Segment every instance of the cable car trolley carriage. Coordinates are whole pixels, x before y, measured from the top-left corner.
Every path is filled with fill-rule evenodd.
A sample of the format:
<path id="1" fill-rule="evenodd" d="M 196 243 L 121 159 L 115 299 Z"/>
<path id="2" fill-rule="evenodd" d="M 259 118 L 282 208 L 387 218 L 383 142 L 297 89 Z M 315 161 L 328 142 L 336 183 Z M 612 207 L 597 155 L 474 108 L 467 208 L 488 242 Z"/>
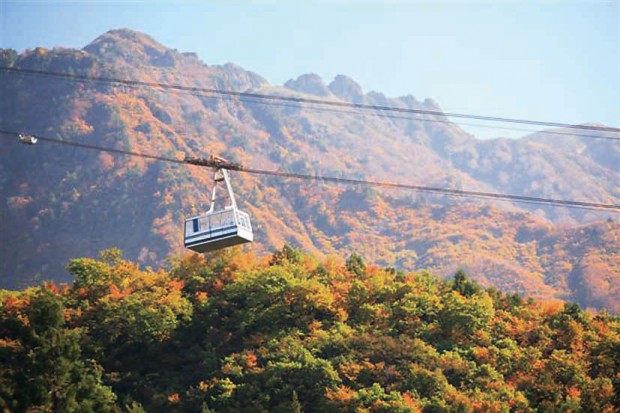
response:
<path id="1" fill-rule="evenodd" d="M 205 214 L 185 219 L 184 238 L 185 247 L 197 252 L 203 253 L 253 241 L 253 234 L 249 214 L 240 211 L 237 207 L 228 172 L 224 167 L 217 167 L 214 174 L 214 180 L 210 208 Z M 218 197 L 218 186 L 224 186 L 223 190 L 227 191 L 227 196 Z M 224 164 L 226 162 L 218 158 Z"/>

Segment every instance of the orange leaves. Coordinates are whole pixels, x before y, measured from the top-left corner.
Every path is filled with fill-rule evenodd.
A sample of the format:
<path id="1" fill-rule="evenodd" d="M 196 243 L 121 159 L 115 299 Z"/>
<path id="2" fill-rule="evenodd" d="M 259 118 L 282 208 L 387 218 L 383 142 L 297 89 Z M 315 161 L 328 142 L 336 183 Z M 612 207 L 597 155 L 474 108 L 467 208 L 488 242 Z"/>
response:
<path id="1" fill-rule="evenodd" d="M 175 199 L 173 194 L 171 192 L 167 191 L 166 191 L 164 196 L 163 199 L 163 205 L 169 205 L 173 203 Z"/>
<path id="2" fill-rule="evenodd" d="M 534 362 L 532 366 L 535 371 L 538 371 L 543 370 L 546 368 L 547 362 L 546 360 L 541 360 L 539 359 Z"/>
<path id="3" fill-rule="evenodd" d="M 67 291 L 52 284 L 45 287 L 57 296 L 66 297 L 64 316 L 71 327 L 88 326 L 108 346 L 163 344 L 172 339 L 192 349 L 202 347 L 213 372 L 196 378 L 186 390 L 171 386 L 158 390 L 160 399 L 180 411 L 208 399 L 221 407 L 247 407 L 243 398 L 261 391 L 272 397 L 287 383 L 298 391 L 301 403 L 321 411 L 414 411 L 433 407 L 474 412 L 517 411 L 541 408 L 540 399 L 572 403 L 600 400 L 597 411 L 606 411 L 612 400 L 613 353 L 617 327 L 608 315 L 588 316 L 577 308 L 554 303 L 512 303 L 511 297 L 497 292 L 481 290 L 469 295 L 452 290 L 453 285 L 427 273 L 407 274 L 365 265 L 358 275 L 350 263 L 328 261 L 322 264 L 293 250 L 269 264 L 248 253 L 230 250 L 206 256 L 191 254 L 172 260 L 173 271 L 141 271 L 137 265 L 122 259 L 119 251 L 108 251 L 98 260 L 76 260 L 70 265 L 79 287 Z M 27 329 L 27 294 L 0 293 L 1 314 L 19 320 Z M 0 348 L 16 348 L 20 345 L 10 337 L 0 337 Z M 267 397 L 247 409 L 274 408 Z M 200 340 L 176 332 L 203 330 Z M 172 362 L 186 357 L 175 353 Z M 594 370 L 601 378 L 592 377 Z"/>
<path id="4" fill-rule="evenodd" d="M 15 295 L 8 295 L 2 303 L 3 310 L 13 311 L 18 310 L 27 305 L 28 305 L 29 301 L 22 298 L 22 297 Z"/>
<path id="5" fill-rule="evenodd" d="M 15 197 L 10 197 L 7 202 L 8 207 L 12 209 L 18 210 L 23 209 L 29 205 L 32 201 L 32 198 L 28 196 L 13 196 Z"/>
<path id="6" fill-rule="evenodd" d="M 36 47 L 34 51 L 34 55 L 35 53 L 38 57 L 42 57 L 45 56 L 49 54 L 49 50 L 44 48 L 45 47 Z"/>
<path id="7" fill-rule="evenodd" d="M 314 332 L 321 331 L 321 328 L 323 324 L 321 321 L 317 320 L 314 320 L 309 324 L 308 329 L 310 332 Z"/>
<path id="8" fill-rule="evenodd" d="M 8 339 L 0 338 L 0 350 L 4 351 L 5 349 L 9 349 L 14 351 L 17 350 L 21 350 L 23 347 L 21 341 L 17 340 Z"/>
<path id="9" fill-rule="evenodd" d="M 563 310 L 564 306 L 564 302 L 559 300 L 554 300 L 550 301 L 546 301 L 535 303 L 538 307 L 541 314 L 546 317 L 550 317 L 558 313 Z"/>
<path id="10" fill-rule="evenodd" d="M 75 297 L 79 299 L 83 299 L 87 297 L 90 292 L 88 288 L 86 287 L 81 287 L 77 288 L 74 288 L 74 293 Z"/>
<path id="11" fill-rule="evenodd" d="M 254 351 L 249 350 L 241 353 L 235 353 L 225 358 L 225 363 L 221 366 L 221 371 L 224 375 L 241 377 L 248 374 L 255 374 L 264 371 L 260 365 L 258 357 Z"/>
<path id="12" fill-rule="evenodd" d="M 185 282 L 181 280 L 170 280 L 168 283 L 169 288 L 173 291 L 179 291 L 183 289 L 185 285 Z"/>
<path id="13" fill-rule="evenodd" d="M 573 399 L 579 399 L 581 396 L 581 390 L 576 387 L 572 386 L 567 389 L 567 396 Z"/>
<path id="14" fill-rule="evenodd" d="M 61 295 L 58 287 L 53 281 L 47 281 L 43 283 L 43 289 L 52 293 L 57 296 Z"/>
<path id="15" fill-rule="evenodd" d="M 490 357 L 489 349 L 485 347 L 477 347 L 473 349 L 474 353 L 474 356 L 478 364 L 482 364 L 487 363 L 491 360 L 491 355 Z"/>
<path id="16" fill-rule="evenodd" d="M 129 296 L 132 292 L 132 288 L 131 287 L 127 287 L 122 290 L 114 284 L 112 284 L 109 289 L 110 291 L 108 296 L 106 296 L 110 299 L 115 300 L 119 300 Z"/>
<path id="17" fill-rule="evenodd" d="M 83 118 L 77 118 L 73 120 L 73 124 L 75 133 L 81 135 L 86 135 L 92 133 L 94 130 L 93 126 L 88 124 Z"/>
<path id="18" fill-rule="evenodd" d="M 215 292 L 219 292 L 223 290 L 224 284 L 223 280 L 219 279 L 214 280 L 212 284 L 213 289 Z"/>
<path id="19" fill-rule="evenodd" d="M 197 274 L 206 264 L 205 256 L 201 254 L 187 253 L 183 255 L 171 258 L 170 260 L 174 267 L 171 276 L 176 279 L 186 280 Z"/>
<path id="20" fill-rule="evenodd" d="M 99 155 L 99 164 L 101 168 L 105 171 L 108 171 L 115 167 L 115 160 L 114 156 L 106 152 L 101 152 Z"/>
<path id="21" fill-rule="evenodd" d="M 561 332 L 562 336 L 562 341 L 566 342 L 569 345 L 572 352 L 580 354 L 584 349 L 584 328 L 580 323 L 575 320 L 569 320 L 566 324 L 564 331 Z"/>
<path id="22" fill-rule="evenodd" d="M 4 317 L 8 317 L 14 320 L 23 326 L 27 326 L 30 325 L 30 321 L 28 311 L 30 305 L 33 297 L 32 291 L 18 292 L 11 292 L 4 290 L 0 290 L 0 320 L 4 320 Z M 0 334 L 2 334 L 2 330 L 0 327 Z"/>
<path id="23" fill-rule="evenodd" d="M 204 381 L 200 381 L 199 386 L 198 384 L 198 389 L 203 392 L 207 392 L 211 387 L 210 384 Z"/>
<path id="24" fill-rule="evenodd" d="M 244 272 L 256 267 L 257 265 L 257 259 L 256 255 L 254 251 L 247 252 L 240 252 L 232 257 L 231 261 L 231 265 L 238 271 Z"/>
<path id="25" fill-rule="evenodd" d="M 255 369 L 258 365 L 258 360 L 257 356 L 253 353 L 249 353 L 246 357 L 246 368 L 251 369 Z"/>
<path id="26" fill-rule="evenodd" d="M 231 376 L 240 376 L 242 373 L 242 368 L 239 366 L 231 362 L 227 363 L 226 363 L 221 367 L 221 371 L 224 375 Z"/>
<path id="27" fill-rule="evenodd" d="M 72 322 L 78 322 L 82 316 L 83 314 L 82 308 L 78 307 L 77 309 L 71 308 L 65 308 L 64 311 L 64 317 L 65 321 Z"/>
<path id="28" fill-rule="evenodd" d="M 343 375 L 348 380 L 354 382 L 356 381 L 359 374 L 364 367 L 357 363 L 344 363 L 339 366 L 339 373 Z"/>
<path id="29" fill-rule="evenodd" d="M 197 301 L 202 304 L 206 302 L 208 298 L 208 296 L 207 292 L 202 291 L 198 291 L 194 294 Z"/>
<path id="30" fill-rule="evenodd" d="M 412 413 L 420 413 L 422 412 L 422 408 L 419 402 L 414 399 L 409 391 L 407 391 L 402 394 L 404 405 L 410 409 L 411 409 Z"/>
<path id="31" fill-rule="evenodd" d="M 326 389 L 326 397 L 330 400 L 334 402 L 339 405 L 347 406 L 353 403 L 358 397 L 356 392 L 350 388 L 341 384 L 335 391 L 329 388 Z"/>
<path id="32" fill-rule="evenodd" d="M 113 283 L 110 287 L 110 292 L 108 296 L 110 298 L 114 300 L 120 299 L 124 297 L 124 296 L 120 291 L 118 287 L 114 284 Z"/>
<path id="33" fill-rule="evenodd" d="M 260 365 L 258 357 L 254 351 L 249 350 L 241 353 L 236 353 L 225 358 L 225 362 L 221 368 L 221 372 L 226 375 L 229 376 L 243 377 L 243 375 L 260 373 L 263 369 Z"/>

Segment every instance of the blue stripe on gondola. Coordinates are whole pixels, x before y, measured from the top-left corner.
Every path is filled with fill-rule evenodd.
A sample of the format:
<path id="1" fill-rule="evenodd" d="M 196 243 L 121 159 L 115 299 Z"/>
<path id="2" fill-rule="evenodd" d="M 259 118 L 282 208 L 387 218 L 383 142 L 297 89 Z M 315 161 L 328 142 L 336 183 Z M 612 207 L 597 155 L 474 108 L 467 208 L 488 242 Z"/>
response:
<path id="1" fill-rule="evenodd" d="M 191 236 L 186 236 L 185 240 L 204 236 L 214 232 L 219 232 L 228 230 L 233 229 L 237 230 L 237 226 L 233 225 L 233 226 L 219 228 L 214 230 L 201 232 L 202 233 L 195 234 Z"/>
<path id="2" fill-rule="evenodd" d="M 185 241 L 185 246 L 188 247 L 194 245 L 205 243 L 225 238 L 229 238 L 237 235 L 237 233 L 230 233 L 221 235 L 218 236 L 205 238 L 198 240 L 188 242 L 187 238 Z"/>

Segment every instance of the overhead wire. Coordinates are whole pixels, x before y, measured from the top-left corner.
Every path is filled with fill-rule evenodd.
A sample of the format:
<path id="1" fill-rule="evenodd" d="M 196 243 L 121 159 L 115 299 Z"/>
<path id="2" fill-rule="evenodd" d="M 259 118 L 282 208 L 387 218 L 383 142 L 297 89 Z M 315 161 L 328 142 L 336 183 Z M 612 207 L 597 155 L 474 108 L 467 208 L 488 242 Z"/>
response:
<path id="1" fill-rule="evenodd" d="M 273 106 L 287 107 L 315 111 L 366 116 L 370 115 L 384 118 L 425 122 L 438 123 L 449 125 L 467 126 L 492 129 L 528 132 L 532 134 L 539 134 L 560 135 L 574 137 L 582 137 L 595 139 L 612 140 L 620 140 L 620 137 L 615 137 L 603 135 L 597 135 L 544 130 L 543 131 L 530 129 L 519 128 L 491 125 L 485 125 L 476 123 L 456 122 L 444 120 L 418 117 L 377 112 L 373 113 L 321 107 L 300 105 L 291 103 L 273 102 L 225 96 L 214 96 L 203 93 L 183 92 L 196 96 L 203 97 L 208 99 L 229 100 Z"/>
<path id="2" fill-rule="evenodd" d="M 526 132 L 533 134 L 542 134 L 608 140 L 620 140 L 620 137 L 616 137 L 605 135 L 597 135 L 572 132 L 571 133 L 552 130 L 538 130 L 492 125 L 487 125 L 476 123 L 469 123 L 458 121 L 444 120 L 427 117 L 418 117 L 386 113 L 382 111 L 366 112 L 316 106 L 310 106 L 297 103 L 292 103 L 269 101 L 258 99 L 251 99 L 237 96 L 215 95 L 211 92 L 202 92 L 174 89 L 172 89 L 172 92 L 192 95 L 208 99 L 236 101 L 244 103 L 254 103 L 263 105 L 285 107 L 316 111 L 365 116 L 374 116 L 385 118 L 445 124 L 448 125 L 468 126 L 480 128 L 515 131 Z M 94 83 L 116 83 L 121 82 L 99 79 L 91 79 L 87 81 Z M 141 88 L 145 86 L 135 85 L 123 84 L 123 86 L 134 88 Z M 84 79 L 74 79 L 70 78 L 65 80 L 84 82 Z M 36 75 L 47 76 L 51 76 L 46 73 L 41 73 L 37 72 Z M 34 73 L 25 72 L 26 76 Z"/>
<path id="3" fill-rule="evenodd" d="M 82 81 L 111 83 L 124 85 L 207 93 L 218 95 L 258 99 L 279 102 L 287 102 L 302 103 L 369 110 L 438 116 L 450 118 L 461 118 L 495 122 L 523 124 L 540 126 L 605 132 L 620 133 L 620 128 L 592 125 L 573 124 L 533 120 L 480 115 L 448 112 L 368 104 L 291 96 L 274 95 L 252 92 L 243 92 L 228 90 L 198 87 L 134 80 L 120 79 L 98 76 L 91 76 L 4 66 L 0 66 L 0 70 L 10 73 L 19 73 L 29 75 L 37 75 Z M 606 139 L 620 139 L 608 137 Z"/>
<path id="4" fill-rule="evenodd" d="M 240 92 L 165 84 L 161 83 L 137 81 L 100 77 L 76 75 L 55 72 L 6 67 L 0 67 L 1 70 L 26 74 L 48 76 L 72 80 L 120 84 L 132 87 L 152 87 L 175 90 L 210 98 L 219 98 L 238 99 L 243 102 L 278 105 L 313 110 L 327 110 L 331 112 L 365 115 L 371 114 L 382 117 L 455 124 L 447 120 L 432 119 L 390 114 L 384 111 L 391 111 L 450 117 L 464 117 L 486 121 L 524 123 L 540 125 L 613 132 L 620 131 L 620 129 L 587 125 L 575 125 L 516 119 L 460 114 L 382 106 L 283 96 L 269 95 L 246 92 Z M 328 182 L 380 186 L 430 192 L 438 192 L 458 196 L 490 198 L 519 202 L 548 204 L 589 209 L 616 209 L 620 207 L 615 205 L 522 196 L 419 186 L 414 185 L 299 174 L 243 168 L 241 171 L 249 173 L 301 179 L 316 179 Z M 40 137 L 41 141 L 46 141 L 79 147 L 141 157 L 180 164 L 188 164 L 181 160 L 105 147 L 44 137 Z M 339 106 L 374 110 L 379 112 L 355 112 L 331 108 L 300 106 L 299 103 Z M 582 135 L 552 131 L 537 132 L 542 133 L 575 136 L 583 136 L 604 139 L 620 139 L 607 136 L 593 135 Z M 532 132 L 536 131 L 476 124 L 469 124 L 470 126 L 517 130 Z M 7 132 L 12 135 L 17 132 Z M 216 93 L 220 96 L 211 96 Z"/>
<path id="5" fill-rule="evenodd" d="M 398 183 L 328 176 L 303 174 L 280 171 L 251 168 L 235 164 L 230 168 L 223 168 L 251 174 L 297 179 L 321 181 L 342 184 L 359 185 L 400 189 L 462 197 L 505 201 L 563 207 L 620 213 L 620 205 L 570 200 L 537 197 L 476 191 L 472 191 Z M 201 164 L 187 158 L 182 160 L 169 157 L 113 148 L 58 139 L 37 135 L 30 135 L 39 140 L 57 144 L 107 152 L 150 159 L 154 160 L 186 165 L 203 166 L 211 168 L 222 167 L 221 164 L 212 163 L 208 160 L 204 160 Z M 0 134 L 4 136 L 19 136 L 20 132 L 5 130 L 0 130 Z"/>
<path id="6" fill-rule="evenodd" d="M 350 115 L 371 116 L 393 119 L 425 122 L 445 124 L 451 126 L 468 126 L 482 128 L 527 132 L 533 134 L 557 135 L 575 137 L 582 137 L 595 139 L 612 140 L 620 140 L 620 137 L 615 137 L 600 135 L 585 134 L 573 132 L 569 133 L 549 130 L 538 130 L 492 125 L 487 125 L 476 123 L 456 122 L 448 120 L 444 120 L 402 115 L 398 115 L 380 112 L 364 112 L 333 108 L 312 106 L 281 102 L 274 102 L 257 99 L 242 98 L 231 96 L 214 96 L 213 94 L 205 92 L 196 92 L 175 90 L 174 92 L 209 99 L 247 103 L 251 103 L 270 106 L 284 107 L 321 112 L 326 112 Z M 123 85 L 132 88 L 138 88 L 141 86 L 133 86 Z"/>

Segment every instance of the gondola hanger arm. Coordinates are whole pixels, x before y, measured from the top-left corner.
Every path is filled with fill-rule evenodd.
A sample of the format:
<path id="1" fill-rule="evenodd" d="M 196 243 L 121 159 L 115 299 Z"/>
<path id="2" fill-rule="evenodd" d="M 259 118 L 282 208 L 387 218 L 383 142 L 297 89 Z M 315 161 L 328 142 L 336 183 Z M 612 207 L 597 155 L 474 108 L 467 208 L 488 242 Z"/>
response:
<path id="1" fill-rule="evenodd" d="M 212 154 L 209 158 L 185 157 L 184 162 L 185 163 L 193 165 L 209 167 L 218 169 L 237 170 L 243 170 L 243 166 L 238 163 L 230 162 L 223 158 Z"/>

